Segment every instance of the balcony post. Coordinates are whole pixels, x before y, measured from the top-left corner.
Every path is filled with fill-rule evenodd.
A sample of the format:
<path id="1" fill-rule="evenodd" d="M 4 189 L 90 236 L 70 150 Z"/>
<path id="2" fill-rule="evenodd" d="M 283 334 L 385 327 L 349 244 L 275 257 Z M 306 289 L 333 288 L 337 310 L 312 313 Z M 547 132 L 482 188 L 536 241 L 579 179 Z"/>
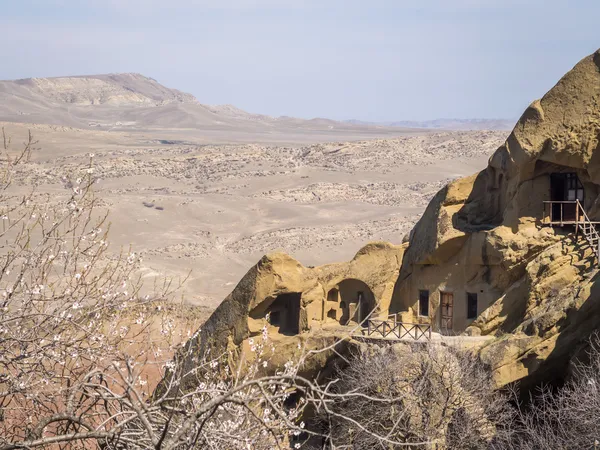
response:
<path id="1" fill-rule="evenodd" d="M 563 225 L 563 211 L 564 203 L 561 202 L 560 205 L 560 222 L 561 228 Z"/>
<path id="2" fill-rule="evenodd" d="M 579 208 L 580 210 L 580 204 L 578 198 L 576 201 L 576 213 L 575 222 L 576 220 L 575 227 L 575 235 L 577 239 L 578 233 L 579 214 L 580 213 Z"/>
<path id="3" fill-rule="evenodd" d="M 543 207 L 542 220 L 542 225 L 545 224 L 546 220 L 546 203 L 543 203 Z"/>

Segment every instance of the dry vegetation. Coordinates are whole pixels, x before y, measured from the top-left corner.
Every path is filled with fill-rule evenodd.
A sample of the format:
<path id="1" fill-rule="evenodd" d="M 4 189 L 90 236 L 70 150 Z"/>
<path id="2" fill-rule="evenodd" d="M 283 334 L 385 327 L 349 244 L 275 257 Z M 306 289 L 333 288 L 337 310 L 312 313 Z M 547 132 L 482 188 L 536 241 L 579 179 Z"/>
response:
<path id="1" fill-rule="evenodd" d="M 356 358 L 339 373 L 339 382 L 335 388 L 340 394 L 357 393 L 335 403 L 333 409 L 336 414 L 326 417 L 331 433 L 331 441 L 336 448 L 371 449 L 381 444 L 381 435 L 396 443 L 408 443 L 424 446 L 435 444 L 440 448 L 467 449 L 488 448 L 497 434 L 497 429 L 507 425 L 511 416 L 508 403 L 503 395 L 496 392 L 490 374 L 473 355 L 438 345 L 419 345 L 411 347 L 407 345 Z"/>

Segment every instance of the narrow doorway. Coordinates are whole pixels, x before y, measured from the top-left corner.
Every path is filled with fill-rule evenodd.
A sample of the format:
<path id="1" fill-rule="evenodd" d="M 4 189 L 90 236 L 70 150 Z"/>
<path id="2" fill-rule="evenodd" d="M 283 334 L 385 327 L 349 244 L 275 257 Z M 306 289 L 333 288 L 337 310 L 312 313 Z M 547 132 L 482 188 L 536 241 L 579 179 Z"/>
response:
<path id="1" fill-rule="evenodd" d="M 447 292 L 440 292 L 441 300 L 440 305 L 441 313 L 440 320 L 441 318 L 440 331 L 443 333 L 448 333 L 452 332 L 453 328 L 453 293 Z"/>

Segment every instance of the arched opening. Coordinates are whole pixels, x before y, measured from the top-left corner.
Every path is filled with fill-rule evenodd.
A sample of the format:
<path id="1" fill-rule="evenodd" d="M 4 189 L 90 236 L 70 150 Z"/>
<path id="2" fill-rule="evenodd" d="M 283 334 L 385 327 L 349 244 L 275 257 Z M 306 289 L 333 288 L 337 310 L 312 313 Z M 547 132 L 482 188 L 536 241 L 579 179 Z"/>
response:
<path id="1" fill-rule="evenodd" d="M 363 323 L 374 309 L 376 304 L 374 295 L 370 288 L 362 281 L 355 279 L 347 279 L 339 283 L 337 287 L 339 291 L 340 307 L 342 314 L 339 322 L 343 325 L 350 323 Z"/>
<path id="2" fill-rule="evenodd" d="M 333 288 L 328 292 L 327 299 L 328 301 L 337 303 L 339 300 L 339 291 L 337 288 Z"/>

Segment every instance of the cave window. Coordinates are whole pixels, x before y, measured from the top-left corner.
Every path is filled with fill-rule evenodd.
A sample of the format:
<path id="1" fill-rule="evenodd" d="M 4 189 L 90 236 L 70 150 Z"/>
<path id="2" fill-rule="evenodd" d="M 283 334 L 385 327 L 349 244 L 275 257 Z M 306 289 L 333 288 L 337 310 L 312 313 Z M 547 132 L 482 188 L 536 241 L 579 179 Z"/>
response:
<path id="1" fill-rule="evenodd" d="M 337 320 L 337 314 L 335 309 L 330 309 L 327 313 L 327 317 L 330 319 Z"/>
<path id="2" fill-rule="evenodd" d="M 478 297 L 477 293 L 467 293 L 467 319 L 474 319 L 477 317 L 478 313 Z"/>
<path id="3" fill-rule="evenodd" d="M 332 288 L 328 293 L 327 300 L 331 302 L 337 302 L 339 298 L 339 292 L 337 288 Z"/>
<path id="4" fill-rule="evenodd" d="M 429 316 L 429 291 L 427 290 L 420 290 L 419 293 L 419 316 Z"/>

